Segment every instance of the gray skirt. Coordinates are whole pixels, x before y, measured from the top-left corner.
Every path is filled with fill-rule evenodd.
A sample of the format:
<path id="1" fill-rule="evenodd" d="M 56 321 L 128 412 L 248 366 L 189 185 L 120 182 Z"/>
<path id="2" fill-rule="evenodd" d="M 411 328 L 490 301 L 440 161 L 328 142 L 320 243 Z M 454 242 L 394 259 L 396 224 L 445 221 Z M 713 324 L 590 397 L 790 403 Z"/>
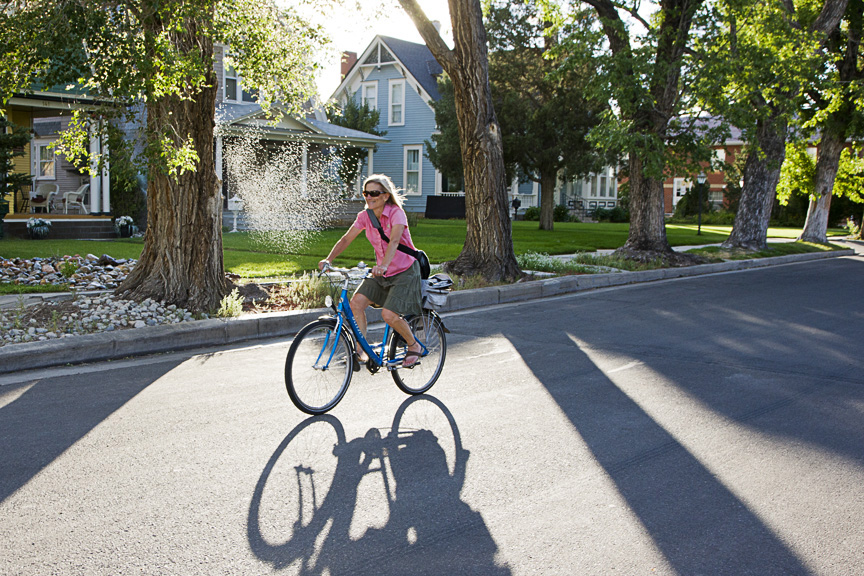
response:
<path id="1" fill-rule="evenodd" d="M 361 294 L 370 300 L 375 306 L 386 309 L 403 316 L 420 314 L 422 310 L 421 303 L 421 282 L 419 264 L 415 261 L 409 269 L 390 277 L 369 277 L 363 280 L 355 292 Z"/>

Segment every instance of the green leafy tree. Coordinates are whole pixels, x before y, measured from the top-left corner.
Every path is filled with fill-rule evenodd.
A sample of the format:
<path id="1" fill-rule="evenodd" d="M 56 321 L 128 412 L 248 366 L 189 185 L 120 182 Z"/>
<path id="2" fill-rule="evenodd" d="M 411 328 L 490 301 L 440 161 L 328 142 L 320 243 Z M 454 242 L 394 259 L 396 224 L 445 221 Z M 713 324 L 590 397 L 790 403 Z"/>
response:
<path id="1" fill-rule="evenodd" d="M 787 146 L 786 159 L 782 167 L 777 192 L 778 200 L 781 206 L 786 206 L 796 196 L 802 195 L 810 200 L 810 208 L 817 191 L 819 171 L 818 167 L 819 161 L 807 152 L 808 142 L 790 142 Z M 843 149 L 838 156 L 836 174 L 832 184 L 832 197 L 847 198 L 854 203 L 864 203 L 864 160 L 862 146 L 858 144 Z M 829 215 L 825 214 L 826 230 L 829 223 Z M 808 210 L 808 218 L 812 215 Z M 814 239 L 806 241 L 820 241 Z"/>
<path id="2" fill-rule="evenodd" d="M 781 205 L 786 205 L 792 196 L 798 194 L 810 195 L 815 191 L 816 159 L 806 151 L 810 143 L 806 141 L 787 142 L 785 160 L 781 168 L 779 180 L 777 187 L 777 199 Z"/>
<path id="3" fill-rule="evenodd" d="M 277 100 L 286 107 L 298 106 L 313 93 L 309 58 L 318 42 L 317 34 L 291 13 L 277 11 L 274 5 L 264 0 L 153 0 L 144 2 L 129 0 L 27 0 L 0 14 L 0 108 L 16 93 L 29 90 L 35 83 L 45 86 L 79 82 L 89 94 L 107 103 L 100 110 L 78 115 L 73 124 L 81 138 L 64 151 L 69 155 L 83 152 L 87 130 L 103 130 L 112 104 L 124 111 L 141 102 L 145 113 L 144 128 L 148 180 L 147 195 L 148 224 L 141 259 L 117 291 L 133 299 L 153 298 L 200 311 L 216 309 L 226 290 L 222 256 L 220 184 L 214 168 L 214 121 L 217 81 L 213 66 L 215 41 L 232 47 L 229 61 L 250 87 L 254 86 L 264 109 Z"/>
<path id="4" fill-rule="evenodd" d="M 146 198 L 139 184 L 139 174 L 146 171 L 146 167 L 137 162 L 134 153 L 134 143 L 125 137 L 124 132 L 112 124 L 107 127 L 111 178 L 111 204 L 113 213 L 118 216 L 130 216 L 140 228 L 144 228 L 143 224 L 146 220 Z"/>
<path id="5" fill-rule="evenodd" d="M 838 24 L 846 6 L 846 0 L 827 0 L 823 3 L 808 1 L 776 0 L 754 3 L 747 0 L 722 0 L 712 4 L 704 33 L 695 48 L 702 57 L 697 90 L 706 106 L 714 113 L 740 129 L 747 145 L 747 158 L 743 171 L 744 183 L 732 232 L 723 245 L 728 248 L 762 249 L 766 246 L 768 225 L 784 158 L 790 121 L 802 105 L 801 88 L 811 82 L 823 59 L 821 48 L 827 36 Z"/>
<path id="6" fill-rule="evenodd" d="M 0 209 L 9 209 L 5 204 L 7 195 L 10 202 L 15 194 L 21 187 L 31 183 L 31 175 L 19 173 L 14 172 L 14 158 L 25 155 L 25 148 L 30 140 L 30 136 L 26 129 L 11 122 L 4 116 L 0 116 L 0 205 Z"/>
<path id="7" fill-rule="evenodd" d="M 848 139 L 864 137 L 864 108 L 862 102 L 864 95 L 864 63 L 860 54 L 862 33 L 864 29 L 864 0 L 849 0 L 841 25 L 836 27 L 828 37 L 825 47 L 828 56 L 818 77 L 805 91 L 808 103 L 802 115 L 807 121 L 806 128 L 817 129 L 821 136 L 818 157 L 806 220 L 800 239 L 813 242 L 827 242 L 827 232 L 832 196 L 839 194 L 835 181 L 842 162 L 841 156 Z M 841 191 L 840 196 L 850 197 L 845 192 Z"/>
<path id="8" fill-rule="evenodd" d="M 598 82 L 593 47 L 601 43 L 601 34 L 593 27 L 594 21 L 589 11 L 580 10 L 564 23 L 558 5 L 533 0 L 520 3 L 492 2 L 487 11 L 486 24 L 491 52 L 489 72 L 494 104 L 502 128 L 505 164 L 517 168 L 521 178 L 540 183 L 540 229 L 552 231 L 554 224 L 554 193 L 559 174 L 575 179 L 600 169 L 613 158 L 599 153 L 587 137 L 608 107 L 608 100 L 586 88 Z M 582 61 L 580 66 L 561 66 L 566 59 Z M 558 44 L 561 35 L 570 39 L 565 47 Z"/>
<path id="9" fill-rule="evenodd" d="M 608 42 L 609 53 L 603 59 L 601 70 L 604 80 L 595 86 L 608 96 L 615 105 L 604 114 L 604 121 L 592 133 L 592 139 L 605 150 L 628 155 L 624 173 L 629 182 L 630 229 L 627 242 L 618 251 L 619 255 L 640 260 L 661 258 L 669 262 L 689 263 L 690 258 L 672 251 L 666 236 L 664 213 L 664 181 L 669 173 L 684 165 L 695 174 L 697 163 L 710 161 L 711 131 L 694 129 L 695 119 L 681 118 L 682 111 L 691 111 L 692 99 L 689 85 L 681 74 L 693 68 L 691 31 L 703 0 L 671 0 L 660 3 L 658 12 L 648 21 L 638 13 L 638 3 L 623 3 L 612 0 L 585 0 L 594 10 Z M 584 59 L 577 56 L 568 65 L 581 66 Z"/>
<path id="10" fill-rule="evenodd" d="M 479 0 L 449 0 L 455 47 L 450 49 L 415 0 L 399 0 L 402 7 L 412 19 L 431 52 L 453 82 L 466 194 L 466 239 L 462 251 L 456 260 L 446 264 L 444 269 L 459 274 L 479 274 L 490 281 L 516 279 L 521 273 L 514 253 L 509 215 L 501 132 L 492 102 L 488 71 L 487 39 Z"/>
<path id="11" fill-rule="evenodd" d="M 845 197 L 858 204 L 864 204 L 864 147 L 857 145 L 850 148 L 846 148 L 842 151 L 838 170 L 834 184 L 834 195 Z M 864 213 L 858 220 L 855 237 L 862 240 L 862 230 L 864 230 Z"/>
<path id="12" fill-rule="evenodd" d="M 438 84 L 439 99 L 432 102 L 438 132 L 431 136 L 431 140 L 424 141 L 426 153 L 432 164 L 451 182 L 460 180 L 463 176 L 463 170 L 458 123 L 456 113 L 455 93 L 452 80 L 444 73 L 438 79 Z"/>
<path id="13" fill-rule="evenodd" d="M 385 136 L 388 131 L 381 131 L 377 128 L 380 118 L 380 111 L 376 109 L 370 109 L 367 103 L 360 104 L 350 97 L 342 107 L 336 106 L 327 110 L 328 120 L 333 124 L 379 136 Z M 337 150 L 336 154 L 341 161 L 337 172 L 349 195 L 354 186 L 362 164 L 368 153 L 366 148 L 345 146 Z"/>

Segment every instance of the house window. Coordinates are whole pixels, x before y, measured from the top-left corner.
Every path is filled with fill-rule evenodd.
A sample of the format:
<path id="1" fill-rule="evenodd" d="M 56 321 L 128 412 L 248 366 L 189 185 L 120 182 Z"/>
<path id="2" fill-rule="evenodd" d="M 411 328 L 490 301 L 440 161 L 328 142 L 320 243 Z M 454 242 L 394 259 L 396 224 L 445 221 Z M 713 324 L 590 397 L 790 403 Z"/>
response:
<path id="1" fill-rule="evenodd" d="M 605 198 L 607 195 L 607 188 L 609 179 L 607 174 L 598 174 L 595 179 L 595 186 L 597 193 L 594 195 Z"/>
<path id="2" fill-rule="evenodd" d="M 673 205 L 677 205 L 678 201 L 685 195 L 692 185 L 693 184 L 684 178 L 675 178 L 673 186 Z"/>
<path id="3" fill-rule="evenodd" d="M 404 125 L 404 102 L 405 96 L 404 91 L 405 83 L 403 78 L 399 80 L 390 80 L 389 85 L 389 104 L 388 125 Z"/>
<path id="4" fill-rule="evenodd" d="M 242 90 L 242 101 L 247 102 L 253 103 L 258 101 L 259 93 L 257 89 L 248 91 L 244 87 Z"/>
<path id="5" fill-rule="evenodd" d="M 405 193 L 411 195 L 418 195 L 422 193 L 422 164 L 421 160 L 422 152 L 422 145 L 404 146 L 404 183 Z"/>
<path id="6" fill-rule="evenodd" d="M 237 96 L 238 86 L 238 79 L 236 71 L 234 68 L 226 63 L 224 67 L 224 82 L 225 100 L 229 100 L 234 101 L 238 100 Z"/>
<path id="7" fill-rule="evenodd" d="M 378 107 L 377 102 L 377 93 L 378 81 L 373 82 L 366 82 L 362 84 L 362 103 L 367 105 L 370 110 L 377 110 Z"/>
<path id="8" fill-rule="evenodd" d="M 37 151 L 36 156 L 38 164 L 36 168 L 37 179 L 44 180 L 56 180 L 56 155 L 53 149 L 50 149 L 47 144 L 36 144 Z"/>
<path id="9" fill-rule="evenodd" d="M 613 176 L 607 170 L 606 172 L 590 175 L 586 180 L 583 189 L 584 192 L 587 188 L 587 194 L 583 194 L 583 196 L 606 198 L 607 197 L 612 198 L 616 198 L 616 184 Z"/>

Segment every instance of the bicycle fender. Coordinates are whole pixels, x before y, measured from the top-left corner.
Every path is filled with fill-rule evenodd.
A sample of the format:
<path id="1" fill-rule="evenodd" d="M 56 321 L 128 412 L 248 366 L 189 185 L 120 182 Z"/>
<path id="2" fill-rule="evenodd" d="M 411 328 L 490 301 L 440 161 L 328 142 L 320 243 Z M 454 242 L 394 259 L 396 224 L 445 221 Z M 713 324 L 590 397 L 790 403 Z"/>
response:
<path id="1" fill-rule="evenodd" d="M 450 333 L 451 332 L 446 326 L 443 321 L 443 319 L 439 316 L 437 312 L 433 310 L 429 310 L 431 311 L 428 311 L 430 315 L 437 319 L 440 323 L 444 332 L 446 333 Z"/>

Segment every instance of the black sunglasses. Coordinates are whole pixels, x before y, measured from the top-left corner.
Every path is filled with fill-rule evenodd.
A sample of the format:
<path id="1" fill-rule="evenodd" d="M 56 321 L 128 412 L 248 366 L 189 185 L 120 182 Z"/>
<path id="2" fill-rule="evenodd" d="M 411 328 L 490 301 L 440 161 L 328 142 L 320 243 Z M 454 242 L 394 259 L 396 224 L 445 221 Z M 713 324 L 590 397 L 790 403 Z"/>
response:
<path id="1" fill-rule="evenodd" d="M 364 197 L 371 197 L 375 198 L 379 196 L 384 192 L 376 190 L 374 190 L 368 191 L 364 189 L 362 193 Z"/>

